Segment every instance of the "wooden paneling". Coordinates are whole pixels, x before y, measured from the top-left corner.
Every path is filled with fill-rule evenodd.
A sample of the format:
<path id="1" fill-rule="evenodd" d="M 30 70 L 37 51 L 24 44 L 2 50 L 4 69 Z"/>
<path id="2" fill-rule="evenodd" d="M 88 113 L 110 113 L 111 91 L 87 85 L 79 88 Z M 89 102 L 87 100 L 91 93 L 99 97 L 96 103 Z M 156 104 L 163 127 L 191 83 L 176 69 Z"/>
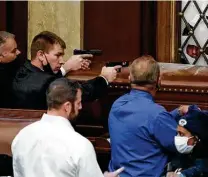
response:
<path id="1" fill-rule="evenodd" d="M 46 111 L 47 110 L 33 110 L 13 109 L 6 109 L 0 108 L 0 130 L 1 128 L 0 135 L 0 154 L 6 154 L 11 155 L 11 144 L 13 139 L 20 130 L 26 126 L 34 122 L 39 120 Z M 101 136 L 105 134 L 104 130 L 102 126 L 94 125 L 81 125 L 77 124 L 79 125 L 74 125 L 74 128 L 77 130 L 91 141 L 95 148 L 98 152 L 99 153 L 109 152 L 110 148 L 108 143 L 104 137 Z M 102 150 L 102 148 L 104 144 L 104 148 Z"/>
<path id="2" fill-rule="evenodd" d="M 207 67 L 189 65 L 177 64 L 163 63 L 159 63 L 161 70 L 161 87 L 156 96 L 156 101 L 164 106 L 169 110 L 171 110 L 181 105 L 186 104 L 196 104 L 203 109 L 208 110 L 208 72 Z M 93 103 L 88 103 L 88 108 L 85 110 L 87 114 L 81 114 L 79 120 L 81 124 L 88 124 L 89 122 L 93 122 L 99 126 L 99 130 L 97 129 L 98 134 L 100 135 L 108 129 L 107 122 L 109 111 L 113 102 L 120 96 L 126 93 L 130 90 L 130 87 L 128 79 L 129 72 L 127 68 L 122 68 L 122 71 L 118 75 L 117 79 L 113 83 L 109 85 L 109 90 L 107 96 Z M 81 80 L 79 81 L 91 79 L 100 73 L 98 70 L 96 72 L 88 74 L 84 73 L 77 73 L 74 77 L 72 73 L 69 77 L 70 79 Z M 94 109 L 99 110 L 99 116 L 92 111 Z M 85 116 L 83 115 L 87 115 L 87 119 Z M 86 131 L 82 133 L 84 135 Z M 103 125 L 104 131 L 102 128 Z"/>
<path id="3" fill-rule="evenodd" d="M 7 7 L 7 14 L 6 19 L 7 25 L 5 30 L 14 34 L 15 34 L 18 47 L 21 52 L 21 59 L 24 61 L 27 57 L 27 40 L 28 14 L 28 2 L 26 1 L 8 1 L 6 5 Z"/>
<path id="4" fill-rule="evenodd" d="M 124 61 L 126 60 L 131 61 L 137 57 L 144 54 L 152 55 L 157 61 L 162 62 L 174 63 L 178 61 L 178 54 L 177 50 L 178 46 L 178 33 L 180 29 L 179 20 L 177 17 L 177 12 L 180 7 L 180 2 L 170 1 L 142 1 L 132 2 L 128 1 L 124 2 L 105 2 L 107 1 L 97 2 L 84 2 L 84 48 L 88 49 L 95 48 L 101 48 L 104 52 L 103 56 L 97 58 L 93 61 L 92 70 L 99 65 L 99 61 Z"/>
<path id="5" fill-rule="evenodd" d="M 178 32 L 180 25 L 178 24 L 177 15 L 177 9 L 179 5 L 180 2 L 172 1 L 157 1 L 157 50 L 156 48 L 157 54 L 157 60 L 160 62 L 164 62 L 173 63 L 177 61 L 177 57 L 178 39 Z"/>
<path id="6" fill-rule="evenodd" d="M 151 55 L 156 59 L 156 36 L 157 18 L 157 14 L 156 16 L 157 10 L 157 2 L 155 1 L 142 1 L 141 4 L 141 55 L 142 55 L 146 54 Z"/>
<path id="7" fill-rule="evenodd" d="M 137 1 L 133 2 L 105 1 L 85 1 L 84 4 L 84 48 L 87 49 L 95 49 L 95 48 L 103 50 L 103 55 L 94 59 L 99 63 L 101 61 L 129 61 L 137 57 L 141 54 L 140 46 L 141 38 L 141 20 L 140 16 L 141 8 L 141 2 Z"/>
<path id="8" fill-rule="evenodd" d="M 0 31 L 5 31 L 6 29 L 6 1 L 0 1 Z"/>
<path id="9" fill-rule="evenodd" d="M 21 55 L 22 63 L 27 57 L 27 34 L 28 14 L 28 5 L 27 7 L 28 2 L 26 1 L 0 1 L 0 30 L 9 32 L 15 34 L 18 45 L 19 50 L 23 53 Z"/>
<path id="10" fill-rule="evenodd" d="M 0 154 L 4 154 L 11 155 L 11 144 L 13 139 L 20 130 L 31 123 L 35 121 L 39 120 L 42 115 L 44 111 L 36 110 L 38 111 L 30 110 L 23 110 L 11 109 L 13 110 L 7 109 L 2 109 L 1 107 L 0 112 L 0 130 L 1 128 L 0 135 Z"/>

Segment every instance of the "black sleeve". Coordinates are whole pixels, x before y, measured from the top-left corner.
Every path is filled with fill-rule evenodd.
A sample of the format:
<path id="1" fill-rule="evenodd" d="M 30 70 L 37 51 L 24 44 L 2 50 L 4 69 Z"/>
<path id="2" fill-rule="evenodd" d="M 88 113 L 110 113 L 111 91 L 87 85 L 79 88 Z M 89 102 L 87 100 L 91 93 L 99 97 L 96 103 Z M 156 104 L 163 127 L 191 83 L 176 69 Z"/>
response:
<path id="1" fill-rule="evenodd" d="M 62 78 L 63 76 L 61 70 L 59 70 L 58 73 L 57 73 L 53 75 L 57 78 Z"/>
<path id="2" fill-rule="evenodd" d="M 193 153 L 192 154 L 197 158 L 208 158 L 208 150 L 207 152 L 208 146 L 208 141 L 200 141 L 200 143 L 199 141 L 195 147 L 194 146 Z"/>
<path id="3" fill-rule="evenodd" d="M 44 109 L 44 111 L 47 107 L 46 100 L 46 91 L 48 88 L 49 84 L 55 80 L 57 78 L 56 77 L 49 75 L 44 74 L 46 73 L 33 73 L 29 76 L 31 77 L 26 77 L 23 79 L 16 77 L 14 81 L 13 82 L 13 92 L 14 104 L 14 108 L 27 109 L 39 109 L 37 110 Z"/>
<path id="4" fill-rule="evenodd" d="M 93 101 L 100 98 L 104 95 L 106 94 L 108 86 L 107 88 L 107 85 L 106 80 L 102 77 L 96 77 L 96 78 L 89 80 L 83 83 L 81 83 L 82 87 L 83 94 L 82 95 L 82 100 L 85 101 Z"/>

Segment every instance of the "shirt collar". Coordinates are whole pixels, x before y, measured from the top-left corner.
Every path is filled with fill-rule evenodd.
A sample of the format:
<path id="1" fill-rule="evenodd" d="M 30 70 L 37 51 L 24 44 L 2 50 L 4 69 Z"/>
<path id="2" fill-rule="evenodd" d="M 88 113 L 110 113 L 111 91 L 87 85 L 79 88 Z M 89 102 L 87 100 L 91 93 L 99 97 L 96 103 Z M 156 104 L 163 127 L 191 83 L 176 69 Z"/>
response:
<path id="1" fill-rule="evenodd" d="M 153 100 L 153 97 L 149 92 L 141 90 L 135 89 L 131 89 L 130 94 L 130 95 L 137 96 L 142 96 L 147 98 Z"/>
<path id="2" fill-rule="evenodd" d="M 61 116 L 47 115 L 49 114 L 44 113 L 41 119 L 41 121 L 52 123 L 55 123 L 60 125 L 60 124 L 68 126 L 70 129 L 74 131 L 74 129 L 71 124 L 69 120 Z"/>
<path id="3" fill-rule="evenodd" d="M 27 60 L 26 61 L 24 65 L 26 68 L 33 72 L 44 72 L 44 71 L 37 67 L 32 64 L 31 61 Z"/>

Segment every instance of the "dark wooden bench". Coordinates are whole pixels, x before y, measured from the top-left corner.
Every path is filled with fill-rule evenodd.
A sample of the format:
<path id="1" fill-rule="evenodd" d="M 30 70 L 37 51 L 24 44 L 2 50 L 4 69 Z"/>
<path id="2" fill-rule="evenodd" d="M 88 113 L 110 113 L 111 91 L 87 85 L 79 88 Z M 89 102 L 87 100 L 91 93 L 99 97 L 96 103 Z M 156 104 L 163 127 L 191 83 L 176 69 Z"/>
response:
<path id="1" fill-rule="evenodd" d="M 40 117 L 41 119 L 43 113 L 47 111 L 43 110 L 34 110 L 12 109 L 4 109 L 0 108 L 0 176 L 5 175 L 11 175 L 13 174 L 12 167 L 12 162 L 11 145 L 12 141 L 19 131 L 26 126 L 36 121 L 40 120 Z M 87 134 L 92 136 L 86 136 L 92 143 L 94 146 L 95 150 L 97 154 L 98 160 L 102 170 L 107 170 L 107 166 L 110 156 L 110 145 L 107 140 L 105 136 L 98 136 L 103 132 L 103 128 L 102 126 L 92 125 L 75 125 L 75 129 L 83 134 Z"/>
<path id="2" fill-rule="evenodd" d="M 13 109 L 0 109 L 0 154 L 4 154 L 11 155 L 11 144 L 13 139 L 20 130 L 26 126 L 34 122 L 39 120 L 44 112 L 47 112 L 43 110 L 33 110 Z M 75 129 L 83 133 L 87 133 L 92 135 L 90 137 L 86 136 L 92 143 L 95 147 L 96 150 L 100 153 L 106 153 L 110 152 L 110 147 L 108 142 L 104 136 L 97 136 L 97 134 L 99 135 L 102 131 L 102 126 L 84 125 L 75 125 Z"/>

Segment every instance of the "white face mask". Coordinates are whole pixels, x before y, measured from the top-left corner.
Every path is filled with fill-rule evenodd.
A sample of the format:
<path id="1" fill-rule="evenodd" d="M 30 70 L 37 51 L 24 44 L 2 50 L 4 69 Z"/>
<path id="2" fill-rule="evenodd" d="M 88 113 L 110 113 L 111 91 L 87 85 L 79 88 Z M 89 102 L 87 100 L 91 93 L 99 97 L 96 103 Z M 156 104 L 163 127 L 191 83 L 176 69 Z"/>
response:
<path id="1" fill-rule="evenodd" d="M 193 137 L 188 137 L 190 138 L 183 136 L 175 136 L 175 143 L 176 149 L 177 149 L 179 153 L 187 154 L 191 152 L 192 152 L 192 151 L 194 147 L 195 146 L 189 145 L 188 144 L 188 140 Z"/>

